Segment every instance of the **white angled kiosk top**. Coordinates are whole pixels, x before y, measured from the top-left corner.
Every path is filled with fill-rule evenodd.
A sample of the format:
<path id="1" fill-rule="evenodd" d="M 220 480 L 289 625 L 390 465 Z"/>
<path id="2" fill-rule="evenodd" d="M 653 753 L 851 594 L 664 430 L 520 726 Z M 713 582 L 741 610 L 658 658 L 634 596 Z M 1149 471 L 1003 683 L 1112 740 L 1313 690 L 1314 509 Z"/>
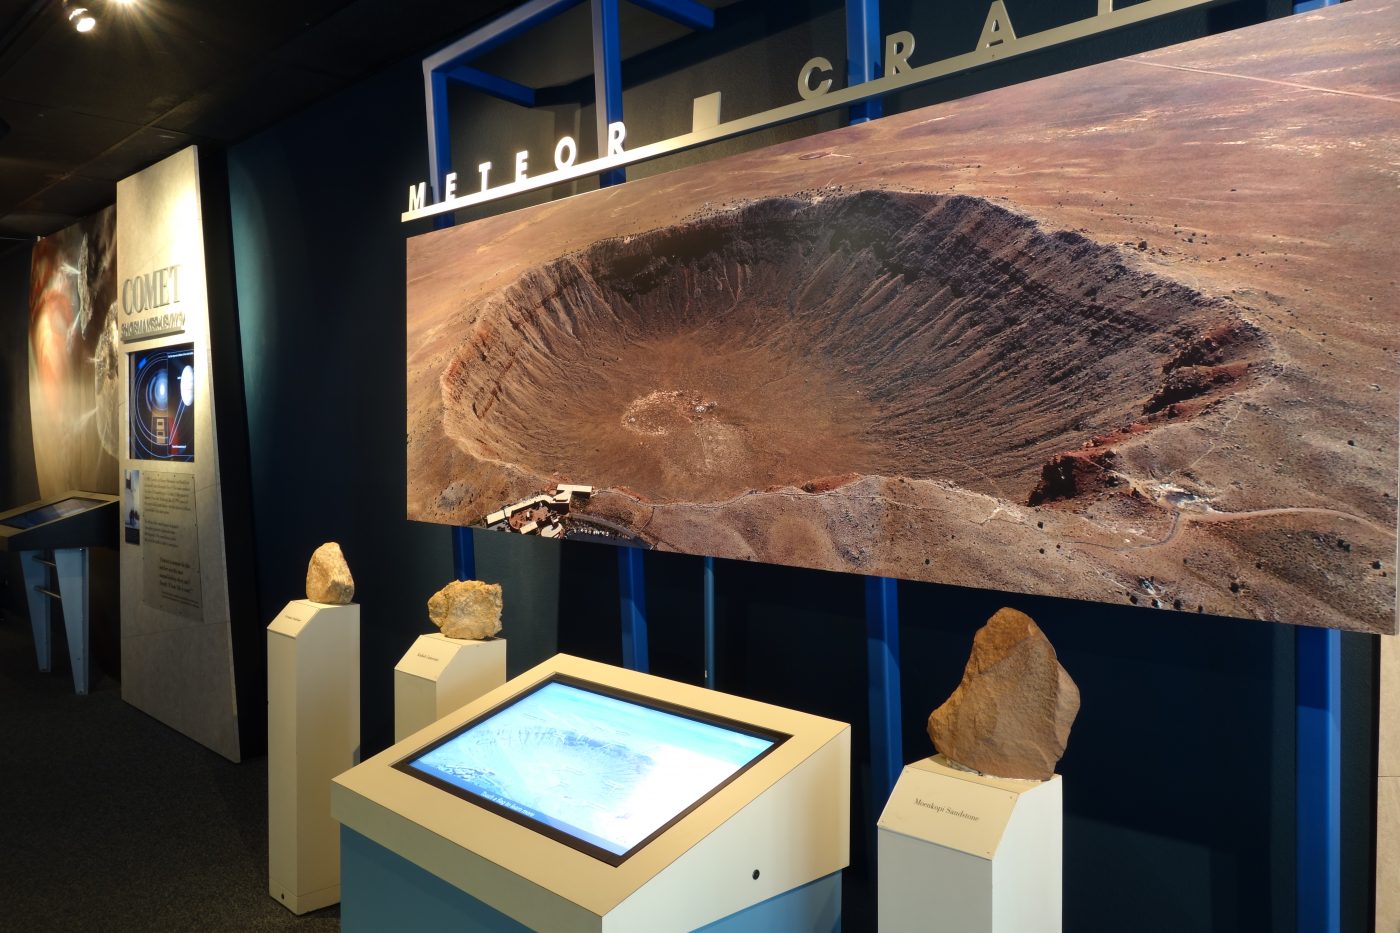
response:
<path id="1" fill-rule="evenodd" d="M 843 869 L 849 862 L 850 727 L 846 724 L 560 654 L 336 778 L 331 811 L 342 824 L 531 928 L 564 931 L 634 931 L 691 930 Z"/>

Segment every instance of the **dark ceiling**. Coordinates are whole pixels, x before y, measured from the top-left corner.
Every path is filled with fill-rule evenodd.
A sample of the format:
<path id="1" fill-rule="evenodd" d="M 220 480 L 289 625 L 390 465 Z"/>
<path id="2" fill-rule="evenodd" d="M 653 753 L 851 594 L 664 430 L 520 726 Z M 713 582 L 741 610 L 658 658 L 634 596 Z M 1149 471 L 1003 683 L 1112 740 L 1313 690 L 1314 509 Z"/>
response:
<path id="1" fill-rule="evenodd" d="M 0 0 L 0 238 L 25 238 L 48 234 L 115 200 L 115 182 L 192 143 L 227 145 L 393 62 L 428 51 L 515 5 L 518 0 L 161 0 L 83 0 L 100 17 L 94 31 L 80 35 L 68 24 L 62 0 Z"/>

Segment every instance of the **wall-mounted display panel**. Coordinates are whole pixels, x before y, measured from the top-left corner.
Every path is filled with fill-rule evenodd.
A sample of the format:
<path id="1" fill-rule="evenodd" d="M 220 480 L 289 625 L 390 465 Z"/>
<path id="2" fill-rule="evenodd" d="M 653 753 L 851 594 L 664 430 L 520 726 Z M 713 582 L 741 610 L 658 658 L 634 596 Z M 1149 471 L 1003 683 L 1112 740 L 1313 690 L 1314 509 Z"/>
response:
<path id="1" fill-rule="evenodd" d="M 51 498 L 75 488 L 116 494 L 118 483 L 119 432 L 116 418 L 119 404 L 116 257 L 116 209 L 110 207 L 35 243 L 31 263 L 29 307 L 29 393 L 37 476 L 42 496 Z"/>
<path id="2" fill-rule="evenodd" d="M 233 761 L 241 756 L 233 661 L 222 487 L 212 389 L 213 371 L 197 149 L 190 147 L 118 183 L 119 383 L 124 386 L 119 420 L 122 436 L 121 637 L 122 696 L 127 702 Z"/>
<path id="3" fill-rule="evenodd" d="M 1393 74 L 1400 14 L 1392 3 L 1360 1 L 1024 84 L 416 237 L 408 246 L 408 514 L 413 519 L 635 542 L 666 550 L 1151 607 L 1379 632 L 1395 630 L 1397 383 L 1393 269 L 1400 268 L 1400 190 L 1391 182 L 1399 136 Z M 563 483 L 592 488 L 561 506 L 553 497 Z"/>

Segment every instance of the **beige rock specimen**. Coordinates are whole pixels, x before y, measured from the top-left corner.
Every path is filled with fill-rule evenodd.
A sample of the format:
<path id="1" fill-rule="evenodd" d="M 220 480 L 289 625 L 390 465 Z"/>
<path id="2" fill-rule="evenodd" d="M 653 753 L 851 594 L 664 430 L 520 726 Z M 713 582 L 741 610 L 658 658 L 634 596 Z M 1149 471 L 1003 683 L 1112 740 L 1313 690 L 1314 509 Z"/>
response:
<path id="1" fill-rule="evenodd" d="M 500 585 L 471 580 L 452 582 L 432 596 L 427 604 L 430 620 L 448 637 L 477 640 L 491 637 L 501 630 L 502 590 Z"/>
<path id="2" fill-rule="evenodd" d="M 306 580 L 306 596 L 311 601 L 336 605 L 350 604 L 354 596 L 354 581 L 339 544 L 335 542 L 327 542 L 316 549 L 309 562 Z"/>
<path id="3" fill-rule="evenodd" d="M 1066 747 L 1070 731 L 1080 705 L 1079 689 L 1058 661 L 1052 644 L 1028 615 L 1003 607 L 975 634 L 972 651 L 960 684 L 947 701 L 931 713 L 927 731 L 938 751 L 962 766 L 997 777 L 1038 780 L 1049 780 Z"/>

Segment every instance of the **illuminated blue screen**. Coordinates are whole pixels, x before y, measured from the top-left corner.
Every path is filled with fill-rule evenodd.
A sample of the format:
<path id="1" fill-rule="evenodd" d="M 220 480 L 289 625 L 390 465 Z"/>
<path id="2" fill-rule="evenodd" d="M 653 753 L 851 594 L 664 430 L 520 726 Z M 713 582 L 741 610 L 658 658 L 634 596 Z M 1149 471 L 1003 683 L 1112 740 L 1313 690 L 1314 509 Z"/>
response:
<path id="1" fill-rule="evenodd" d="M 562 683 L 552 682 L 406 763 L 407 770 L 435 778 L 520 816 L 622 857 L 775 745 L 777 741 Z"/>
<path id="2" fill-rule="evenodd" d="M 25 529 L 30 528 L 79 513 L 93 506 L 103 504 L 100 500 L 84 498 L 68 498 L 55 503 L 48 504 L 32 510 L 6 519 L 0 523 L 10 527 Z"/>

